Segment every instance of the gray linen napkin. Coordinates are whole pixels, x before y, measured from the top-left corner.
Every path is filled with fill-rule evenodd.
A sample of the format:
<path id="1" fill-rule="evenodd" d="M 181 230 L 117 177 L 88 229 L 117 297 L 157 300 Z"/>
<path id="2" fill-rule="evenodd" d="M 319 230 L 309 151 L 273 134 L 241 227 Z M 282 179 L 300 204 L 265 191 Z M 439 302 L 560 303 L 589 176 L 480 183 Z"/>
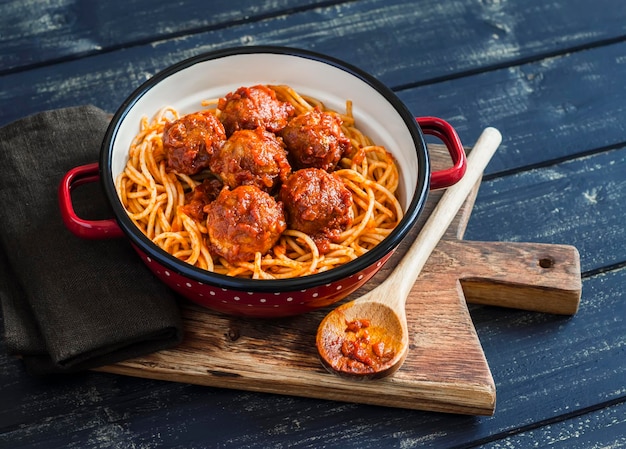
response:
<path id="1" fill-rule="evenodd" d="M 109 118 L 106 113 L 92 106 L 82 106 L 45 112 L 19 120 L 0 129 L 0 297 L 4 322 L 5 345 L 9 353 L 21 356 L 28 370 L 35 374 L 76 371 L 101 366 L 174 346 L 182 340 L 182 323 L 176 295 L 157 280 L 141 262 L 126 239 L 100 240 L 83 240 L 70 233 L 62 223 L 58 203 L 57 188 L 64 174 L 73 167 L 96 161 Z M 112 217 L 98 183 L 76 188 L 73 204 L 81 217 L 92 219 Z"/>

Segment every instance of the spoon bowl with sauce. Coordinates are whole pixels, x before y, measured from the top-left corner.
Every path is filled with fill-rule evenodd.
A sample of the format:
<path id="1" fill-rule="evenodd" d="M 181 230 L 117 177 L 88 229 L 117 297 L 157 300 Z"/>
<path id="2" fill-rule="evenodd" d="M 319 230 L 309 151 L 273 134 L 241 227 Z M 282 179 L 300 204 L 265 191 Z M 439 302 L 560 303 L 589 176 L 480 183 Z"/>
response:
<path id="1" fill-rule="evenodd" d="M 447 189 L 417 237 L 396 267 L 384 282 L 358 299 L 344 304 L 330 312 L 319 325 L 316 337 L 316 345 L 322 364 L 332 373 L 356 379 L 376 379 L 389 376 L 401 367 L 408 353 L 409 341 L 405 302 L 425 263 L 456 215 L 471 190 L 479 179 L 503 138 L 496 128 L 485 128 L 468 157 L 466 173 L 460 181 Z"/>
<path id="2" fill-rule="evenodd" d="M 326 316 L 320 326 L 325 331 L 317 333 L 317 343 L 323 365 L 330 371 L 361 378 L 380 378 L 393 374 L 402 364 L 408 352 L 409 341 L 405 317 L 400 316 L 387 304 L 373 301 L 361 302 L 352 301 L 341 306 Z"/>

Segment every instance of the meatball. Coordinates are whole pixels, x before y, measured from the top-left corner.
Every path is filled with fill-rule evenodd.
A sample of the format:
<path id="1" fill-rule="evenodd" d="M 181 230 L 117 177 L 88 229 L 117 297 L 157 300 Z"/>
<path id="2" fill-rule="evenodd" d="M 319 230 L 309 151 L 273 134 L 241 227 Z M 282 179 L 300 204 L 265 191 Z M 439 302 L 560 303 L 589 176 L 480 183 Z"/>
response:
<path id="1" fill-rule="evenodd" d="M 216 199 L 223 186 L 222 182 L 216 178 L 212 177 L 204 179 L 202 183 L 197 185 L 193 190 L 185 195 L 185 204 L 179 207 L 181 211 L 190 217 L 200 222 L 205 220 L 206 215 L 203 211 L 204 206 L 205 206 Z"/>
<path id="2" fill-rule="evenodd" d="M 209 248 L 212 253 L 223 257 L 230 263 L 254 260 L 256 252 L 265 254 L 274 246 L 286 228 L 283 205 L 267 193 L 253 186 L 241 186 L 232 190 L 225 188 L 221 191 L 217 199 L 203 208 L 207 214 L 207 226 L 209 238 Z"/>
<path id="3" fill-rule="evenodd" d="M 205 111 L 186 115 L 173 122 L 167 123 L 164 128 L 163 137 L 163 147 L 166 155 L 168 170 L 177 172 L 182 174 L 193 175 L 208 167 L 212 154 L 226 141 L 226 135 L 223 126 L 214 114 Z"/>
<path id="4" fill-rule="evenodd" d="M 294 117 L 282 131 L 281 134 L 287 147 L 292 165 L 297 169 L 312 167 L 332 171 L 344 154 L 350 151 L 351 143 L 341 129 L 342 122 L 341 118 L 335 115 L 321 111 L 318 107 L 312 110 Z"/>
<path id="5" fill-rule="evenodd" d="M 289 118 L 294 115 L 295 109 L 290 103 L 279 100 L 273 90 L 263 84 L 250 87 L 241 87 L 234 92 L 229 93 L 218 101 L 218 108 L 220 112 L 220 118 L 228 136 L 240 129 L 254 129 L 260 126 L 271 132 L 277 132 L 284 128 Z"/>
<path id="6" fill-rule="evenodd" d="M 332 241 L 336 241 L 340 234 L 352 224 L 353 218 L 352 206 L 353 198 L 351 193 L 340 178 L 335 174 L 316 168 L 308 168 L 295 171 L 282 186 L 278 196 L 284 204 L 289 228 L 301 231 L 311 236 L 316 243 L 320 252 L 325 253 L 328 249 L 328 244 Z"/>
<path id="7" fill-rule="evenodd" d="M 253 185 L 263 190 L 270 192 L 279 182 L 283 182 L 291 172 L 291 167 L 288 162 L 286 150 L 281 139 L 261 128 L 253 130 L 237 130 L 214 155 L 210 164 L 211 171 L 220 176 L 224 184 L 232 188 L 242 185 Z"/>

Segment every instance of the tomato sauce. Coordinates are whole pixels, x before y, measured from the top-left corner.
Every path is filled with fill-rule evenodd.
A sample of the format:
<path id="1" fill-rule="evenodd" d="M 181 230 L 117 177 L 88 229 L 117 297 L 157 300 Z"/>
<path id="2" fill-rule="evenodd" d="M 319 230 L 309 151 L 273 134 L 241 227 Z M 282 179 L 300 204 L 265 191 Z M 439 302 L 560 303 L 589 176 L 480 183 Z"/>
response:
<path id="1" fill-rule="evenodd" d="M 355 374 L 366 374 L 378 372 L 386 368 L 389 362 L 393 360 L 397 352 L 395 343 L 388 337 L 384 328 L 372 326 L 368 319 L 355 319 L 346 322 L 344 334 L 331 343 L 327 349 L 332 362 L 332 368 L 341 372 Z"/>

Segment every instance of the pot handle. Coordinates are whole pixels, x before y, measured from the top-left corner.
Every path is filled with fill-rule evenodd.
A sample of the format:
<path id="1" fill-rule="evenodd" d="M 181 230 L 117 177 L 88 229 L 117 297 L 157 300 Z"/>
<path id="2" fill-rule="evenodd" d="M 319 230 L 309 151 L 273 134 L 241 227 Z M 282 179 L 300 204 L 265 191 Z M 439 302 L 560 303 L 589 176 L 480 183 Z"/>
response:
<path id="1" fill-rule="evenodd" d="M 431 173 L 430 182 L 430 189 L 432 190 L 449 187 L 455 184 L 464 176 L 466 169 L 466 157 L 464 149 L 459 137 L 454 128 L 447 122 L 442 119 L 435 117 L 418 117 L 416 119 L 424 134 L 432 135 L 442 140 L 449 152 L 453 162 L 453 166 L 449 168 Z"/>
<path id="2" fill-rule="evenodd" d="M 115 219 L 93 220 L 85 220 L 77 216 L 74 209 L 72 201 L 71 193 L 73 189 L 81 185 L 93 182 L 98 182 L 100 178 L 98 163 L 93 163 L 76 167 L 67 172 L 60 183 L 58 191 L 60 211 L 64 224 L 72 233 L 81 238 L 90 239 L 119 238 L 123 236 L 123 232 Z"/>

